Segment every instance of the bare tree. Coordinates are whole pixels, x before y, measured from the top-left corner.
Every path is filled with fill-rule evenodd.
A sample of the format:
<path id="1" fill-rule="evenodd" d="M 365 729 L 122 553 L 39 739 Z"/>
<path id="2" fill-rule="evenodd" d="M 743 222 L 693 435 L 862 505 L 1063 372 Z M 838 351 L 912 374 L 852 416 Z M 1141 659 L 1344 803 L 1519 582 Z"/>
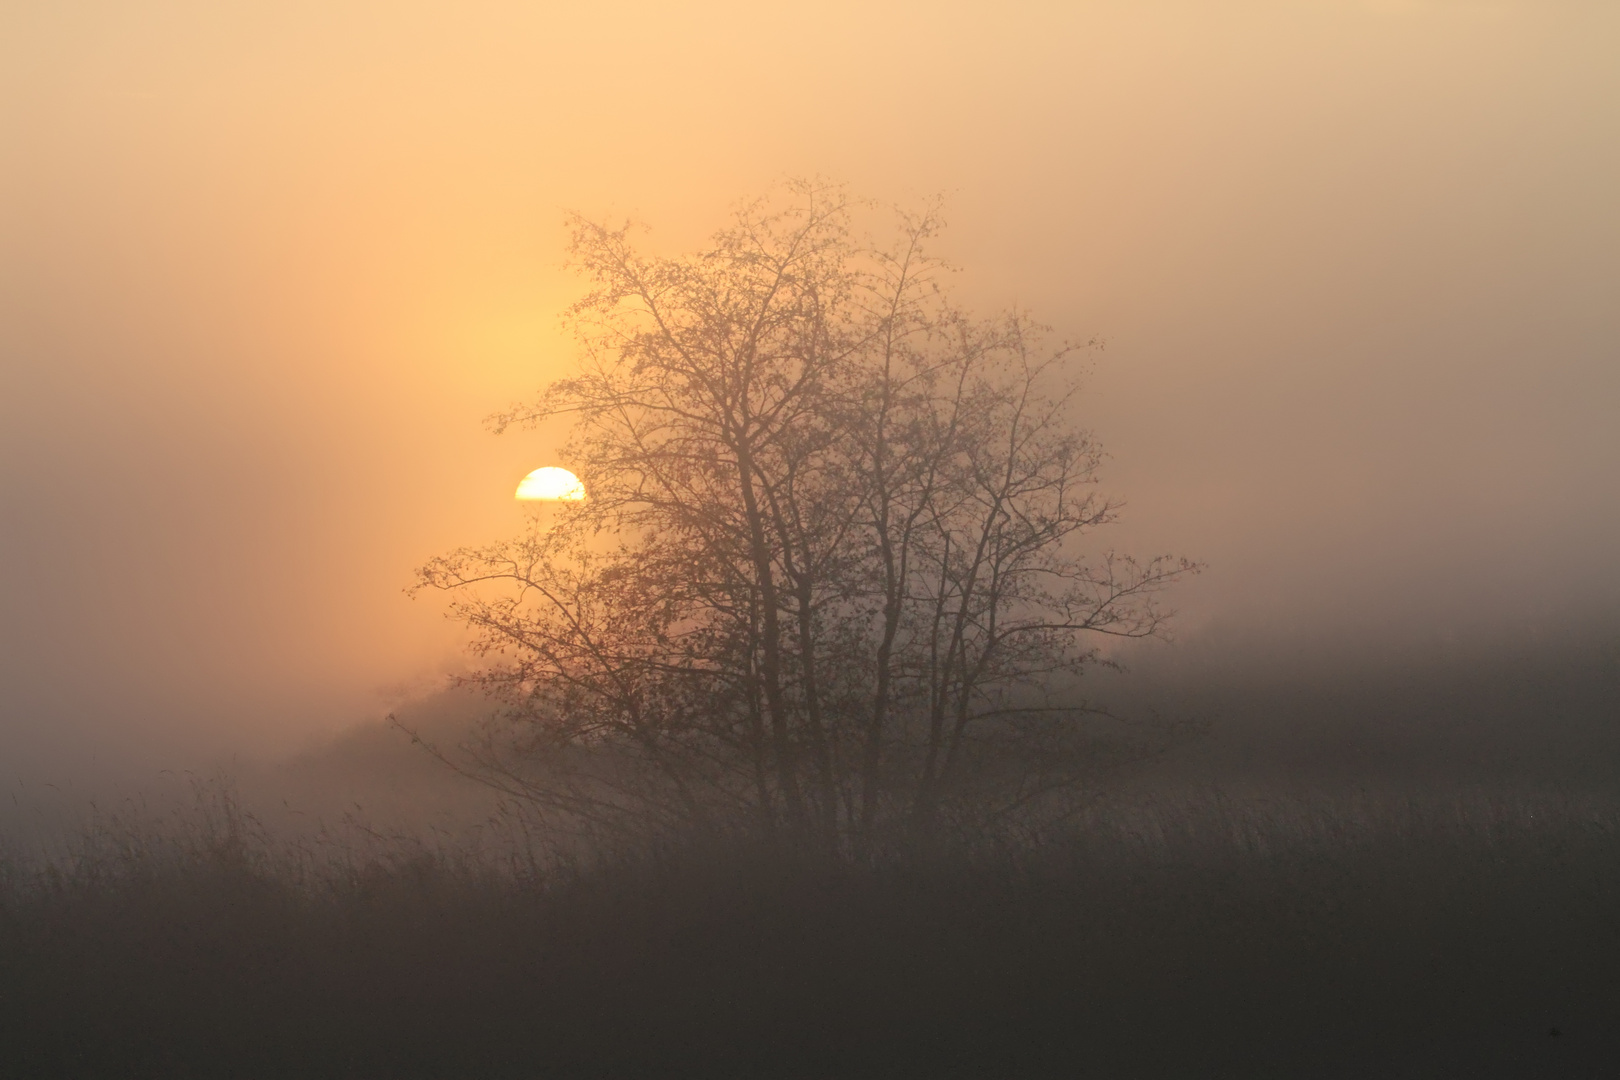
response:
<path id="1" fill-rule="evenodd" d="M 1148 637 L 1164 625 L 1154 595 L 1193 566 L 1184 560 L 1087 553 L 1081 540 L 1118 511 L 1095 491 L 1100 450 L 1073 418 L 1072 345 L 1044 346 L 1042 329 L 1020 313 L 975 320 L 953 306 L 926 246 L 940 226 L 936 210 L 898 214 L 891 245 L 855 240 L 851 206 L 838 188 L 796 182 L 771 200 L 746 205 L 708 249 L 686 258 L 649 258 L 620 230 L 575 217 L 571 253 L 594 287 L 571 311 L 581 348 L 581 371 L 495 421 L 498 430 L 570 413 L 577 423 L 567 454 L 591 497 L 515 543 L 454 553 L 422 568 L 423 585 L 456 591 L 455 610 L 479 631 L 478 648 L 495 661 L 476 679 L 509 702 L 507 747 L 535 774 L 486 758 L 486 776 L 546 806 L 621 820 L 747 820 L 857 851 L 893 825 L 928 833 L 946 806 L 1015 804 L 1071 777 L 1048 751 L 1081 711 L 1071 678 L 1098 660 L 1097 636 Z"/>

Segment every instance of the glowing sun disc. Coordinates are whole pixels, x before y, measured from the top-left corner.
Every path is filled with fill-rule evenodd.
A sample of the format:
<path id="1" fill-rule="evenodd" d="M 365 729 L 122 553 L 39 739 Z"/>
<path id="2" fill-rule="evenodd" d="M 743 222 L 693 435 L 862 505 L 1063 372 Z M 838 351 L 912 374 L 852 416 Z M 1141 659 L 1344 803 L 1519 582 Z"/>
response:
<path id="1" fill-rule="evenodd" d="M 528 474 L 519 484 L 515 494 L 516 499 L 526 501 L 577 501 L 585 498 L 585 491 L 579 479 L 570 471 L 557 467 L 543 467 Z"/>

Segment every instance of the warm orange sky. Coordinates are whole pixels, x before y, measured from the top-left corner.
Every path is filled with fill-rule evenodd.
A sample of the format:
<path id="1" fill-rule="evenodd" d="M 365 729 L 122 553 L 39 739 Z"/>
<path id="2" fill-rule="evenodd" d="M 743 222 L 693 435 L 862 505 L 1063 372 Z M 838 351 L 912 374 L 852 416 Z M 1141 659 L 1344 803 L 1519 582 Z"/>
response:
<path id="1" fill-rule="evenodd" d="M 1107 337 L 1089 417 L 1114 456 L 1106 480 L 1132 503 L 1121 544 L 1189 553 L 1213 565 L 1183 600 L 1188 634 L 1229 626 L 1522 627 L 1620 603 L 1620 199 L 1620 8 L 1602 3 L 1381 2 L 816 5 L 771 12 L 757 4 L 0 3 L 0 753 L 8 746 L 267 748 L 380 711 L 388 694 L 432 680 L 456 654 L 435 599 L 404 600 L 411 569 L 433 553 L 513 529 L 512 486 L 550 458 L 547 434 L 488 437 L 479 420 L 563 369 L 568 354 L 555 317 L 577 288 L 561 268 L 562 210 L 639 214 L 671 250 L 690 246 L 720 222 L 728 204 L 786 174 L 824 173 L 880 199 L 947 191 L 960 290 L 985 308 L 1020 302 L 1067 333 Z"/>

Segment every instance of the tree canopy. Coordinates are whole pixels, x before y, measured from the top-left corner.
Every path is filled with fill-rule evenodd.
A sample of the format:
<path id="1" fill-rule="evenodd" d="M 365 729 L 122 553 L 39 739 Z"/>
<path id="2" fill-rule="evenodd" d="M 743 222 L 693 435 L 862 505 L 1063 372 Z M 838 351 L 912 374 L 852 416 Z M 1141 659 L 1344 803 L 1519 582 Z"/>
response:
<path id="1" fill-rule="evenodd" d="M 564 456 L 589 494 L 514 541 L 438 557 L 420 571 L 423 585 L 450 590 L 488 665 L 474 678 L 507 704 L 499 747 L 481 759 L 482 777 L 547 808 L 592 819 L 650 822 L 725 820 L 859 850 L 895 830 L 928 832 L 945 814 L 1022 805 L 1074 779 L 1082 705 L 1073 677 L 1101 660 L 1100 639 L 1160 634 L 1165 619 L 1155 597 L 1193 564 L 1164 556 L 1142 561 L 1089 544 L 1090 533 L 1114 520 L 1119 506 L 1098 493 L 1099 445 L 1076 421 L 1075 356 L 1090 346 L 1056 342 L 1022 311 L 977 318 L 955 304 L 929 246 L 942 225 L 936 207 L 894 211 L 886 240 L 857 237 L 852 203 L 840 188 L 804 182 L 742 207 L 705 249 L 680 258 L 644 255 L 632 229 L 572 218 L 571 257 L 592 288 L 568 313 L 579 344 L 579 370 L 494 421 L 498 430 L 568 414 L 576 424 Z"/>

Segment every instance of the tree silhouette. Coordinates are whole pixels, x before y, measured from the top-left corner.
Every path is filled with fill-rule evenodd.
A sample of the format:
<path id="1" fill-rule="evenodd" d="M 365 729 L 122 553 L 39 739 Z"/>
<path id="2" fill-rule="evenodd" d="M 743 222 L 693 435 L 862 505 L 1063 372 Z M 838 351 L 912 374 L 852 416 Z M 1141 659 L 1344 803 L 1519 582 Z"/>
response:
<path id="1" fill-rule="evenodd" d="M 512 543 L 457 551 L 422 568 L 421 584 L 448 590 L 490 664 L 474 679 L 511 706 L 480 764 L 480 776 L 544 808 L 622 824 L 739 821 L 857 851 L 897 829 L 927 835 L 945 813 L 1018 806 L 1072 780 L 1079 705 L 1072 678 L 1099 659 L 1098 636 L 1149 637 L 1164 625 L 1154 595 L 1194 566 L 1184 560 L 1087 553 L 1081 539 L 1114 519 L 1118 506 L 1097 494 L 1098 445 L 1074 421 L 1073 345 L 1045 345 L 1044 330 L 1020 312 L 977 320 L 953 305 L 927 246 L 941 226 L 936 208 L 896 212 L 890 244 L 855 239 L 851 204 L 840 189 L 803 181 L 743 208 L 706 250 L 678 259 L 639 253 L 631 231 L 574 217 L 571 254 L 594 288 L 570 310 L 581 348 L 579 372 L 495 421 L 497 430 L 572 414 L 577 428 L 565 454 L 590 496 Z"/>

